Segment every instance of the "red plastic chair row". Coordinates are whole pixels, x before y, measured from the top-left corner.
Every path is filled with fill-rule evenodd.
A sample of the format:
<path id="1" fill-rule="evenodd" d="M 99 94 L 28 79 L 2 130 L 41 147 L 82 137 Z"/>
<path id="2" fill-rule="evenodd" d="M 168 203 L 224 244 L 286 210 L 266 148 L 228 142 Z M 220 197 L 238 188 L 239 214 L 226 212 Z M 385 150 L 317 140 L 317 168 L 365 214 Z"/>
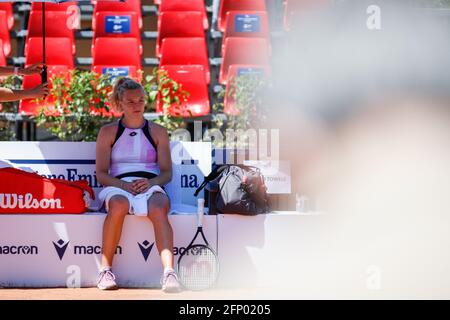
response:
<path id="1" fill-rule="evenodd" d="M 0 2 L 0 11 L 1 11 L 5 12 L 6 16 L 6 20 L 8 29 L 11 30 L 14 26 L 14 22 L 13 7 L 11 2 Z"/>

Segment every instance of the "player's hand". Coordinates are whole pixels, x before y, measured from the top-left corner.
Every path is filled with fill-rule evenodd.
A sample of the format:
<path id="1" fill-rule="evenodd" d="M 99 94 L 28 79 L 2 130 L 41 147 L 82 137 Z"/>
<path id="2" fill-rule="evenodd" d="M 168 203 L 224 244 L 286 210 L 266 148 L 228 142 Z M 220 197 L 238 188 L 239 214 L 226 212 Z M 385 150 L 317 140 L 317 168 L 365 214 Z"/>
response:
<path id="1" fill-rule="evenodd" d="M 122 189 L 134 195 L 138 194 L 134 191 L 133 184 L 134 183 L 130 182 L 122 181 L 121 184 L 121 189 Z"/>
<path id="2" fill-rule="evenodd" d="M 138 179 L 133 181 L 133 190 L 137 193 L 143 193 L 147 191 L 151 186 L 151 183 L 149 179 L 144 178 L 142 179 Z"/>
<path id="3" fill-rule="evenodd" d="M 44 68 L 44 65 L 41 63 L 37 63 L 39 64 L 34 64 L 26 68 L 23 68 L 19 69 L 19 73 L 22 75 L 26 75 L 41 74 Z"/>
<path id="4" fill-rule="evenodd" d="M 29 90 L 28 91 L 28 95 L 30 99 L 40 99 L 44 98 L 49 94 L 48 83 L 44 83 L 44 84 L 39 85 Z"/>

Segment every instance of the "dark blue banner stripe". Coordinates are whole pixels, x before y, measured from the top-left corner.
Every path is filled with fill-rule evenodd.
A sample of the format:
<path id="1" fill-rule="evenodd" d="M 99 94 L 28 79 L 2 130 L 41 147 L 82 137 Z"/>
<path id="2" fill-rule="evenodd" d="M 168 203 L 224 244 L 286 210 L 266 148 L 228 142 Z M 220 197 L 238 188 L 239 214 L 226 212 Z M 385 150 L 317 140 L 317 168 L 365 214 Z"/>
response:
<path id="1" fill-rule="evenodd" d="M 90 165 L 95 164 L 95 160 L 67 160 L 61 159 L 49 160 L 25 159 L 27 160 L 22 159 L 18 160 L 19 159 L 9 159 L 10 162 L 17 164 L 79 164 Z"/>

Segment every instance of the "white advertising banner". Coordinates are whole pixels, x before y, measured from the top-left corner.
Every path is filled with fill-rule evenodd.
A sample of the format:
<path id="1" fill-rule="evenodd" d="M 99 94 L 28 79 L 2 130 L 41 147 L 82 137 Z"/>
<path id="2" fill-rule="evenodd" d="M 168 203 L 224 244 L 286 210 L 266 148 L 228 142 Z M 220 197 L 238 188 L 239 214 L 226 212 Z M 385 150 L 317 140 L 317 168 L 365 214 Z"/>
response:
<path id="1" fill-rule="evenodd" d="M 0 287 L 90 287 L 95 286 L 101 259 L 102 229 L 105 215 L 31 215 L 0 215 Z M 121 287 L 159 287 L 161 275 L 163 271 L 158 251 L 155 242 L 153 227 L 148 218 L 128 215 L 125 220 L 122 236 L 116 252 L 113 269 L 117 277 L 118 283 Z M 197 226 L 196 215 L 175 215 L 169 217 L 174 233 L 174 249 L 175 261 L 191 241 L 196 231 Z M 213 248 L 216 248 L 216 216 L 204 216 L 204 231 L 207 239 Z"/>

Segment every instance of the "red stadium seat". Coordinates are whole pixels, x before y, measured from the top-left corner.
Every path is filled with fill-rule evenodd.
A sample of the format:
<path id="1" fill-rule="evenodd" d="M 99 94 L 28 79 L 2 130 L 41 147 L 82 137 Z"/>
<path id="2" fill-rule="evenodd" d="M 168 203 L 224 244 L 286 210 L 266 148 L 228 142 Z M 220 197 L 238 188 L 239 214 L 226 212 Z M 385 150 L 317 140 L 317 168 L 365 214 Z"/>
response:
<path id="1" fill-rule="evenodd" d="M 77 6 L 77 2 L 73 1 L 72 2 L 52 3 L 45 2 L 45 11 L 62 11 L 67 12 L 68 8 L 74 5 Z M 31 11 L 42 11 L 42 3 L 38 2 L 32 2 Z"/>
<path id="2" fill-rule="evenodd" d="M 6 13 L 7 25 L 9 30 L 11 30 L 14 26 L 14 22 L 13 7 L 11 2 L 0 2 L 0 11 L 4 11 Z"/>
<path id="3" fill-rule="evenodd" d="M 269 65 L 269 47 L 266 39 L 260 38 L 236 38 L 233 37 L 225 39 L 225 52 L 222 61 L 219 77 L 219 83 L 226 84 L 227 80 L 228 70 L 230 66 L 236 64 L 265 65 Z"/>
<path id="4" fill-rule="evenodd" d="M 291 26 L 293 18 L 303 12 L 309 11 L 311 10 L 325 8 L 331 4 L 331 0 L 285 0 L 284 5 L 285 10 L 284 15 L 284 27 L 286 31 L 290 31 Z"/>
<path id="5" fill-rule="evenodd" d="M 223 39 L 230 37 L 262 38 L 265 38 L 268 42 L 270 47 L 270 42 L 269 25 L 266 11 L 256 12 L 251 12 L 229 11 L 227 14 L 226 22 L 226 27 Z M 222 56 L 224 55 L 225 41 L 223 41 L 222 48 Z"/>
<path id="6" fill-rule="evenodd" d="M 159 5 L 161 4 L 162 0 L 153 0 L 154 4 Z"/>
<path id="7" fill-rule="evenodd" d="M 226 16 L 227 12 L 232 11 L 240 11 L 244 12 L 253 11 L 267 11 L 266 9 L 265 0 L 223 0 L 220 2 L 220 6 L 218 18 L 218 27 L 221 32 L 224 32 L 226 27 Z"/>
<path id="8" fill-rule="evenodd" d="M 138 19 L 138 23 L 139 29 L 142 29 L 143 24 L 142 17 L 141 0 L 128 0 L 125 2 L 118 2 L 117 0 L 113 1 L 103 0 L 98 0 L 94 7 L 94 10 L 92 18 L 92 29 L 95 30 L 96 26 L 96 13 L 104 11 L 113 12 L 135 12 Z"/>
<path id="9" fill-rule="evenodd" d="M 6 66 L 6 60 L 3 50 L 0 50 L 0 66 Z M 1 39 L 0 40 L 0 48 L 3 48 L 3 43 Z"/>
<path id="10" fill-rule="evenodd" d="M 160 66 L 171 65 L 203 65 L 206 81 L 209 85 L 210 81 L 210 76 L 209 63 L 205 38 L 166 38 L 162 40 L 161 53 Z"/>
<path id="11" fill-rule="evenodd" d="M 124 39 L 122 38 L 135 38 L 138 42 L 140 55 L 142 55 L 143 51 L 142 43 L 141 38 L 141 34 L 138 23 L 138 19 L 135 12 L 122 12 L 102 11 L 96 13 L 96 25 L 94 33 L 94 42 L 96 38 L 103 38 L 107 37 Z M 92 48 L 93 51 L 93 45 Z"/>
<path id="12" fill-rule="evenodd" d="M 139 53 L 139 47 L 138 40 L 134 38 L 122 38 L 118 39 L 114 38 L 97 38 L 94 42 L 92 70 L 101 73 L 106 73 L 120 75 L 128 75 L 136 77 L 138 76 L 138 72 L 142 69 L 141 61 L 141 57 Z"/>
<path id="13" fill-rule="evenodd" d="M 250 74 L 259 76 L 266 77 L 270 76 L 271 70 L 269 65 L 230 65 L 228 72 L 227 80 L 228 79 L 226 91 L 228 93 L 230 89 L 230 80 L 238 76 Z M 237 108 L 235 98 L 233 95 L 226 94 L 224 98 L 224 113 L 226 114 L 235 116 L 239 114 L 239 110 Z"/>
<path id="14" fill-rule="evenodd" d="M 170 11 L 194 11 L 201 12 L 203 16 L 203 21 L 204 29 L 208 29 L 209 24 L 204 0 L 162 0 L 159 9 L 159 13 Z"/>
<path id="15" fill-rule="evenodd" d="M 69 38 L 53 37 L 46 37 L 46 64 L 51 65 L 58 65 L 67 66 L 69 70 L 74 68 L 74 61 L 72 53 L 72 45 Z M 42 37 L 36 37 L 34 38 L 29 38 L 28 43 L 28 52 L 26 56 L 26 65 L 29 65 L 43 62 Z"/>
<path id="16" fill-rule="evenodd" d="M 0 11 L 0 41 L 1 39 L 3 44 L 2 47 L 2 52 L 5 56 L 9 56 L 11 52 L 11 46 L 10 35 L 9 30 L 7 25 L 6 12 L 2 11 Z"/>
<path id="17" fill-rule="evenodd" d="M 210 110 L 210 106 L 208 94 L 208 87 L 205 80 L 203 67 L 196 65 L 186 65 L 182 66 L 174 65 L 167 65 L 160 68 L 166 70 L 170 78 L 182 85 L 182 90 L 188 91 L 189 95 L 186 102 L 181 104 L 183 112 L 181 116 L 185 117 L 196 116 L 203 116 L 209 114 Z M 163 104 L 161 100 L 161 96 L 159 94 L 157 102 L 157 112 L 163 112 Z M 178 115 L 169 109 L 169 113 L 174 116 Z"/>
<path id="18" fill-rule="evenodd" d="M 170 11 L 162 12 L 158 17 L 158 35 L 156 47 L 156 55 L 160 58 L 160 49 L 161 43 L 163 38 L 186 37 L 205 37 L 205 34 L 203 26 L 203 17 L 202 13 L 198 12 L 184 11 L 186 12 Z"/>
<path id="19" fill-rule="evenodd" d="M 54 107 L 54 97 L 50 95 L 41 102 L 37 102 L 36 100 L 32 99 L 21 100 L 19 107 L 19 113 L 27 115 L 38 115 L 41 108 L 45 107 L 49 113 L 54 114 L 58 114 Z M 68 74 L 69 70 L 67 66 L 55 65 L 48 65 L 48 78 L 49 80 L 54 76 L 62 76 L 66 75 L 68 81 L 69 77 Z M 35 87 L 41 84 L 41 79 L 40 75 L 31 75 L 29 76 L 24 76 L 22 85 L 23 89 L 30 89 Z M 52 87 L 51 81 L 49 81 L 49 88 L 50 90 Z"/>
<path id="20" fill-rule="evenodd" d="M 75 53 L 75 43 L 74 30 L 68 27 L 67 20 L 70 14 L 62 11 L 45 11 L 45 23 L 46 21 L 45 31 L 46 37 L 64 37 L 69 39 L 71 43 L 73 56 Z M 42 37 L 42 11 L 31 11 L 30 14 L 28 24 L 28 32 L 26 40 L 25 49 L 25 54 L 27 54 L 28 48 L 27 44 L 29 38 Z"/>

